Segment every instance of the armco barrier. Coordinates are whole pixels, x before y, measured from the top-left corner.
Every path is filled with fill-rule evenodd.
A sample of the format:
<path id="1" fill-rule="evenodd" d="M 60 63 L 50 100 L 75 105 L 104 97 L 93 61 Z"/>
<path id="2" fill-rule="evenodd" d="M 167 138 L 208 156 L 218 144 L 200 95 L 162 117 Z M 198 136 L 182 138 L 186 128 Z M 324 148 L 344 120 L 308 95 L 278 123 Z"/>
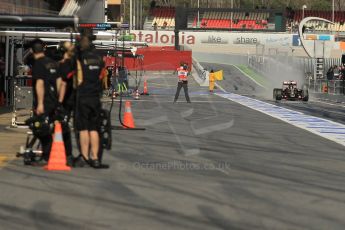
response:
<path id="1" fill-rule="evenodd" d="M 192 67 L 192 51 L 178 51 L 173 48 L 175 47 L 148 47 L 146 48 L 141 48 L 137 50 L 137 54 L 144 56 L 143 60 L 132 58 L 125 58 L 125 66 L 130 70 L 134 70 L 157 71 L 174 71 L 180 66 L 181 62 L 187 63 L 189 66 L 189 72 Z M 107 63 L 112 63 L 113 58 L 108 58 Z"/>

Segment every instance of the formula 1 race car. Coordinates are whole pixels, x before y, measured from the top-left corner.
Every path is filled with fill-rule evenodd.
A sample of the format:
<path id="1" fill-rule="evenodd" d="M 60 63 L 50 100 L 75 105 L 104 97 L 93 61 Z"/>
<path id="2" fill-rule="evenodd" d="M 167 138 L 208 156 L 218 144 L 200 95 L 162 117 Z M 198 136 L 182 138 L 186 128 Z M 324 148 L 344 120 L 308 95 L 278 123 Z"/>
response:
<path id="1" fill-rule="evenodd" d="M 295 81 L 284 81 L 281 89 L 277 88 L 276 87 L 273 91 L 273 99 L 276 100 L 280 100 L 284 99 L 289 100 L 297 100 L 308 101 L 309 99 L 308 87 L 305 84 L 302 89 L 298 89 L 297 86 L 297 82 Z"/>

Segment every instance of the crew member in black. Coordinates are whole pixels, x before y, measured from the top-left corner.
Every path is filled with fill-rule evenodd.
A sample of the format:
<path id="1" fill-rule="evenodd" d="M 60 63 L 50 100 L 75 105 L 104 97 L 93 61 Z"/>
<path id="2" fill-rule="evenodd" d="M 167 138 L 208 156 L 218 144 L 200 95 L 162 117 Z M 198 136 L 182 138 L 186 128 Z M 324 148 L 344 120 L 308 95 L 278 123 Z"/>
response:
<path id="1" fill-rule="evenodd" d="M 92 39 L 90 35 L 82 35 L 80 42 L 80 53 L 78 54 L 77 67 L 77 80 L 78 84 L 77 93 L 76 122 L 76 127 L 79 132 L 81 153 L 85 161 L 95 168 L 102 168 L 102 165 L 98 157 L 100 149 L 100 138 L 99 134 L 100 124 L 100 117 L 101 103 L 100 98 L 102 91 L 102 87 L 101 82 L 103 77 L 104 63 L 101 57 L 95 53 L 95 51 L 92 47 Z M 92 151 L 89 157 L 89 150 Z"/>
<path id="2" fill-rule="evenodd" d="M 56 86 L 57 76 L 57 63 L 51 59 L 45 56 L 44 51 L 44 45 L 43 41 L 39 39 L 35 39 L 32 43 L 32 49 L 34 60 L 35 60 L 32 68 L 33 90 L 33 107 L 35 115 L 49 117 L 50 121 L 53 120 L 57 104 L 57 90 Z M 44 160 L 48 161 L 50 153 L 52 142 L 52 134 L 48 134 L 43 136 L 39 136 L 42 146 L 43 156 L 42 154 Z"/>
<path id="3" fill-rule="evenodd" d="M 74 51 L 74 47 L 73 43 L 69 42 L 63 42 L 60 44 L 60 48 L 64 53 L 63 58 L 60 62 L 59 67 L 59 72 L 58 70 L 59 76 L 58 82 L 59 88 L 59 100 L 58 111 L 60 118 L 64 120 L 65 124 L 62 126 L 63 130 L 63 138 L 65 146 L 66 151 L 67 163 L 70 167 L 73 163 L 72 144 L 71 131 L 68 125 L 71 115 L 75 105 L 75 92 L 73 86 L 73 79 L 75 72 Z"/>

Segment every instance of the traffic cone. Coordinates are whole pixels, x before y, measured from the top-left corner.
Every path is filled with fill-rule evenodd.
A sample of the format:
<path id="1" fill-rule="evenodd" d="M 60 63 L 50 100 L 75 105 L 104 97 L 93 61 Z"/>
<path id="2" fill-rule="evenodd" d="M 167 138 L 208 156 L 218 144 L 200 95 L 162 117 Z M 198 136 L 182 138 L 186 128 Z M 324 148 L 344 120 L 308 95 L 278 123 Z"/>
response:
<path id="1" fill-rule="evenodd" d="M 124 126 L 122 127 L 127 128 L 135 128 L 134 118 L 133 117 L 131 109 L 131 105 L 130 101 L 126 101 L 125 105 L 125 109 L 123 122 Z"/>
<path id="2" fill-rule="evenodd" d="M 138 88 L 135 93 L 135 95 L 134 99 L 136 100 L 140 100 L 140 96 Z"/>
<path id="3" fill-rule="evenodd" d="M 143 95 L 149 95 L 148 90 L 147 84 L 147 80 L 144 80 L 144 90 L 142 94 Z"/>
<path id="4" fill-rule="evenodd" d="M 47 166 L 44 167 L 45 170 L 52 171 L 70 171 L 71 167 L 67 166 L 66 155 L 65 148 L 62 135 L 62 129 L 61 125 L 58 121 L 55 125 L 54 135 L 53 140 L 53 142 L 49 159 Z"/>

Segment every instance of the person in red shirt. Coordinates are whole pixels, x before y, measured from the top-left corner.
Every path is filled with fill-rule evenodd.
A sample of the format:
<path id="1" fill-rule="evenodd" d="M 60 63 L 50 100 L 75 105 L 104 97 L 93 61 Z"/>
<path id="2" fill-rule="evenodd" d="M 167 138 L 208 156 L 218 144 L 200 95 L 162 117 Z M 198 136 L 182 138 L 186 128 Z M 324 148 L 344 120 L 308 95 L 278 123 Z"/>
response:
<path id="1" fill-rule="evenodd" d="M 189 96 L 188 89 L 188 67 L 187 65 L 183 65 L 177 69 L 178 79 L 178 84 L 177 89 L 174 100 L 174 104 L 177 101 L 182 87 L 183 87 L 185 95 L 185 96 L 187 103 L 191 103 Z"/>

